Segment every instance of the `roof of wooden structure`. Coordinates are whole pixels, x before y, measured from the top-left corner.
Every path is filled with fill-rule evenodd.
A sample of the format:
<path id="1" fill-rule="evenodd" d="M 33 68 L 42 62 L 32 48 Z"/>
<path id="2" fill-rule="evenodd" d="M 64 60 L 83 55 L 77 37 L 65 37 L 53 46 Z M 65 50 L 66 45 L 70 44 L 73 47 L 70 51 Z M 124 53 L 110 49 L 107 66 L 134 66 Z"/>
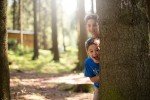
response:
<path id="1" fill-rule="evenodd" d="M 7 30 L 7 34 L 8 33 L 20 34 L 20 31 L 21 30 Z M 22 31 L 21 33 L 24 34 L 29 34 L 33 35 L 34 33 L 35 32 L 27 31 Z"/>

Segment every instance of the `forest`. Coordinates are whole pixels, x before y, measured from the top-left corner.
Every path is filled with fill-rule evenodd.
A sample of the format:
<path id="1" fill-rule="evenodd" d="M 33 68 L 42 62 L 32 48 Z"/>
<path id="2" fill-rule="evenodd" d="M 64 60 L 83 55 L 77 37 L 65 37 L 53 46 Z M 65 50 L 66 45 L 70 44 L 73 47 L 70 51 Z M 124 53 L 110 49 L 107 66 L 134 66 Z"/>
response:
<path id="1" fill-rule="evenodd" d="M 89 14 L 97 14 L 99 17 L 98 22 L 98 26 L 100 42 L 99 61 L 100 67 L 99 80 L 100 88 L 98 88 L 98 98 L 95 100 L 149 100 L 150 96 L 150 0 L 1 0 L 0 3 L 0 66 L 0 100 L 93 100 L 94 94 L 93 81 L 84 75 L 85 59 L 89 56 L 85 48 L 85 41 L 91 37 L 92 35 L 87 32 L 85 16 Z"/>

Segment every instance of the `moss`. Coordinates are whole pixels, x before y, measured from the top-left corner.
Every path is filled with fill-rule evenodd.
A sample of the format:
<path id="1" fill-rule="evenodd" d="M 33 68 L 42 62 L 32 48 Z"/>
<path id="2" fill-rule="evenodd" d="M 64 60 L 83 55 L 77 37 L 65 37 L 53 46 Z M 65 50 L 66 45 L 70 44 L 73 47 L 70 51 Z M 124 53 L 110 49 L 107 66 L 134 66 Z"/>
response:
<path id="1" fill-rule="evenodd" d="M 111 89 L 110 89 L 105 92 L 101 95 L 103 100 L 126 100 L 123 96 L 117 89 L 113 88 Z M 106 93 L 107 95 L 107 96 L 105 95 Z M 102 92 L 103 92 L 103 91 L 102 90 Z M 109 94 L 110 95 L 108 95 L 108 94 Z"/>

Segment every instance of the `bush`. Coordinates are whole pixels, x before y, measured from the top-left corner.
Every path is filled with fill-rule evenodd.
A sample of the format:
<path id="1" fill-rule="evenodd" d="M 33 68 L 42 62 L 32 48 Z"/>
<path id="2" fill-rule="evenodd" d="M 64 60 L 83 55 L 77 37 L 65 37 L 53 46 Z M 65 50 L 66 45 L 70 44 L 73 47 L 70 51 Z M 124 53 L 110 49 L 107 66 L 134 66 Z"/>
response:
<path id="1" fill-rule="evenodd" d="M 18 43 L 16 39 L 9 39 L 8 42 L 8 49 L 13 51 L 17 54 L 22 55 L 26 53 L 28 53 L 32 51 L 31 48 L 30 48 L 26 46 L 24 46 Z"/>
<path id="2" fill-rule="evenodd" d="M 22 55 L 32 52 L 32 51 L 29 47 L 21 45 L 20 43 L 19 45 L 17 45 L 15 52 L 20 55 Z"/>
<path id="3" fill-rule="evenodd" d="M 8 39 L 8 49 L 11 50 L 9 49 L 14 50 L 17 48 L 17 44 L 18 44 L 16 39 Z"/>

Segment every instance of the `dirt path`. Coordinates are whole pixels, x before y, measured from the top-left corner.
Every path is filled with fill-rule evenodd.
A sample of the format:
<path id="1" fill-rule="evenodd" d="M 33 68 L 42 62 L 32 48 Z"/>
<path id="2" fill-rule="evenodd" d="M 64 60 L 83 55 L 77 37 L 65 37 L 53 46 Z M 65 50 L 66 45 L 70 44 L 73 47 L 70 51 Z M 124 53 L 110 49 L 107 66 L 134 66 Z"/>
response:
<path id="1" fill-rule="evenodd" d="M 93 93 L 84 93 L 81 91 L 80 93 L 76 93 L 71 91 L 64 91 L 63 88 L 67 86 L 68 88 L 69 86 L 69 84 L 92 84 L 89 80 L 90 79 L 85 78 L 82 73 L 78 74 L 67 74 L 55 75 L 43 74 L 39 74 L 32 72 L 12 72 L 10 76 L 11 76 L 10 82 L 11 90 L 11 96 L 12 100 L 92 100 Z M 68 84 L 64 86 L 63 84 Z"/>

